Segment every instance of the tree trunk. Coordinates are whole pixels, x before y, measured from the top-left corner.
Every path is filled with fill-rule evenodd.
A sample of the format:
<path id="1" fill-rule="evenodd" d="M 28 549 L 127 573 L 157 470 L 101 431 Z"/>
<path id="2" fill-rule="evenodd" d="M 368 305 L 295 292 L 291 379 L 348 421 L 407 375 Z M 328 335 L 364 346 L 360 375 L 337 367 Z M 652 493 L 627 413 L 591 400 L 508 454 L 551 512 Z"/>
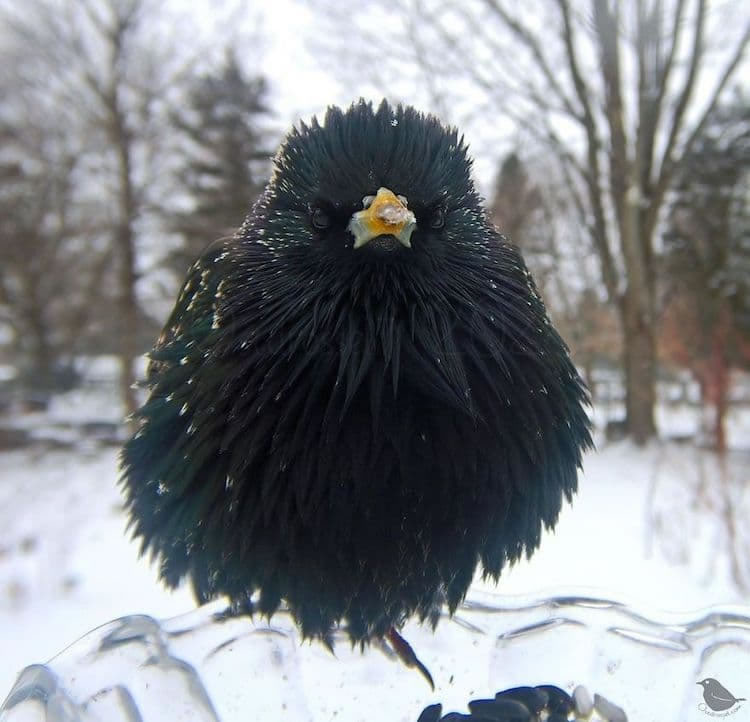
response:
<path id="1" fill-rule="evenodd" d="M 730 364 L 727 349 L 730 333 L 730 311 L 726 306 L 721 309 L 720 319 L 713 340 L 712 364 L 714 377 L 714 387 L 715 391 L 713 401 L 715 408 L 714 440 L 717 452 L 723 456 L 727 450 L 726 429 L 725 425 L 731 380 Z"/>
<path id="2" fill-rule="evenodd" d="M 640 168 L 637 162 L 631 167 L 623 160 L 620 169 L 617 165 L 612 170 L 626 174 L 617 184 L 622 194 L 615 197 L 623 257 L 628 283 L 619 305 L 622 321 L 624 347 L 623 351 L 626 387 L 626 419 L 628 433 L 638 445 L 643 445 L 656 434 L 654 414 L 656 377 L 655 278 L 651 240 L 640 202 L 644 191 L 639 187 Z"/>
<path id="3" fill-rule="evenodd" d="M 725 367 L 720 370 L 721 376 L 717 383 L 717 397 L 715 401 L 715 414 L 714 437 L 717 453 L 724 455 L 727 450 L 726 425 L 725 422 L 728 409 L 729 383 L 729 369 Z"/>
<path id="4" fill-rule="evenodd" d="M 623 299 L 622 307 L 624 342 L 624 362 L 626 389 L 626 414 L 628 431 L 638 445 L 642 445 L 656 434 L 654 415 L 656 375 L 655 335 L 652 323 L 641 311 L 641 299 L 630 289 Z"/>
<path id="5" fill-rule="evenodd" d="M 118 245 L 120 253 L 119 283 L 120 287 L 119 300 L 120 328 L 121 332 L 119 361 L 120 367 L 120 395 L 125 414 L 129 416 L 137 409 L 138 404 L 134 386 L 136 380 L 133 365 L 138 355 L 137 340 L 138 331 L 137 302 L 135 291 L 136 278 L 132 228 L 129 221 L 123 220 L 117 234 Z"/>
<path id="6" fill-rule="evenodd" d="M 118 310 L 121 336 L 119 340 L 120 394 L 124 412 L 128 418 L 136 411 L 138 404 L 134 386 L 136 380 L 133 366 L 138 354 L 138 309 L 136 291 L 137 280 L 134 223 L 137 212 L 132 173 L 132 142 L 120 103 L 119 88 L 115 83 L 111 91 L 109 110 L 111 114 L 111 137 L 116 149 L 118 180 L 118 218 L 115 234 L 116 251 L 119 257 L 118 284 Z"/>
<path id="7" fill-rule="evenodd" d="M 28 377 L 24 380 L 28 385 L 45 393 L 51 392 L 55 388 L 54 370 L 56 356 L 51 343 L 51 334 L 45 319 L 45 308 L 38 297 L 36 285 L 39 279 L 32 277 L 25 279 L 26 292 L 28 301 L 26 317 L 26 327 L 23 332 L 26 344 L 26 348 L 29 358 L 29 366 Z"/>
<path id="8" fill-rule="evenodd" d="M 731 372 L 727 347 L 730 330 L 729 310 L 723 306 L 714 322 L 711 335 L 709 354 L 705 360 L 698 365 L 699 382 L 705 422 L 702 430 L 720 455 L 724 455 L 727 450 L 726 428 L 725 424 L 731 383 Z"/>

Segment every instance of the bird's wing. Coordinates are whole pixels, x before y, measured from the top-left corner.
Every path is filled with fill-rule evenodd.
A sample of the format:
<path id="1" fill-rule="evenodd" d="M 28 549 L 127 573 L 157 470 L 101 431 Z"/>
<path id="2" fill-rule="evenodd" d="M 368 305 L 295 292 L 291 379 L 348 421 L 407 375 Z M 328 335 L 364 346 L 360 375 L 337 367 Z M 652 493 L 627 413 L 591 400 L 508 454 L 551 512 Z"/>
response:
<path id="1" fill-rule="evenodd" d="M 711 692 L 712 696 L 716 699 L 722 701 L 729 702 L 733 702 L 737 699 L 727 690 L 721 686 L 714 688 Z"/>
<path id="2" fill-rule="evenodd" d="M 190 269 L 175 306 L 151 354 L 146 383 L 150 393 L 148 399 L 135 414 L 139 429 L 122 450 L 122 479 L 135 535 L 142 538 L 142 551 L 149 550 L 153 556 L 163 553 L 162 577 L 168 584 L 175 585 L 188 569 L 192 530 L 196 528 L 204 496 L 218 485 L 223 468 L 214 462 L 217 443 L 206 441 L 196 444 L 199 430 L 201 439 L 221 438 L 214 428 L 223 418 L 221 412 L 206 421 L 195 411 L 211 404 L 196 401 L 196 394 L 210 395 L 212 389 L 204 389 L 207 374 L 201 373 L 211 346 L 228 248 L 227 241 L 213 243 Z M 195 503 L 180 506 L 183 499 L 191 499 Z"/>
<path id="3" fill-rule="evenodd" d="M 179 294 L 178 299 L 151 353 L 147 376 L 149 385 L 169 366 L 176 364 L 186 365 L 185 357 L 189 358 L 190 350 L 197 349 L 210 332 L 213 324 L 218 294 L 222 276 L 218 271 L 218 267 L 227 252 L 229 240 L 221 239 L 211 244 L 190 268 Z"/>

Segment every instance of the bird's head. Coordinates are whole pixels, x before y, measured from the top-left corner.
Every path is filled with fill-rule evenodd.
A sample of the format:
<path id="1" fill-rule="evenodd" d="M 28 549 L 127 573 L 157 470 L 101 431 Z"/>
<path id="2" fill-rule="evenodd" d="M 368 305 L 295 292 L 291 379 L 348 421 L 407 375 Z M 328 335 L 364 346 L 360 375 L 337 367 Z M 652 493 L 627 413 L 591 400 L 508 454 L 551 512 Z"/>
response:
<path id="1" fill-rule="evenodd" d="M 307 251 L 326 259 L 348 264 L 377 259 L 415 264 L 450 253 L 457 245 L 471 243 L 471 230 L 484 228 L 488 222 L 471 179 L 471 165 L 464 142 L 455 129 L 445 127 L 433 116 L 425 115 L 409 107 L 395 107 L 383 101 L 377 109 L 362 100 L 345 111 L 330 107 L 322 123 L 315 119 L 292 130 L 275 157 L 275 170 L 263 202 L 264 220 L 274 238 L 284 238 L 283 246 L 292 252 Z"/>

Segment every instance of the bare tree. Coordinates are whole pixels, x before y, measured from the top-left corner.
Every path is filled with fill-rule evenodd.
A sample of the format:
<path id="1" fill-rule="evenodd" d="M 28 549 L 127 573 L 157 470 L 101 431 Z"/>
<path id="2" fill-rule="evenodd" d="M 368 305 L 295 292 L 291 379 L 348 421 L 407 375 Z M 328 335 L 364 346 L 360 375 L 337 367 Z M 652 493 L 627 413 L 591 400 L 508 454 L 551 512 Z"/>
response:
<path id="1" fill-rule="evenodd" d="M 743 64 L 750 28 L 741 3 L 725 3 L 710 13 L 705 0 L 635 0 L 631 3 L 597 0 L 584 4 L 553 0 L 519 8 L 501 0 L 468 0 L 460 4 L 435 0 L 413 0 L 389 7 L 389 18 L 381 7 L 367 2 L 356 12 L 347 6 L 346 53 L 363 56 L 347 64 L 385 95 L 423 102 L 435 97 L 459 119 L 486 130 L 509 119 L 560 163 L 582 227 L 587 229 L 598 258 L 602 282 L 610 302 L 616 306 L 624 335 L 623 365 L 625 370 L 627 422 L 630 433 L 641 444 L 655 433 L 656 320 L 657 316 L 655 249 L 664 206 L 682 163 L 732 78 Z"/>
<path id="2" fill-rule="evenodd" d="M 117 311 L 105 321 L 113 327 L 120 364 L 120 394 L 126 414 L 136 409 L 134 359 L 144 351 L 137 288 L 144 265 L 142 235 L 162 184 L 160 174 L 164 173 L 164 137 L 167 131 L 166 106 L 176 71 L 165 44 L 158 41 L 158 7 L 147 0 L 78 0 L 72 3 L 59 3 L 52 0 L 33 0 L 22 8 L 7 4 L 1 8 L 7 30 L 3 51 L 14 83 L 33 98 L 38 107 L 15 108 L 15 124 L 22 124 L 30 109 L 34 120 L 42 113 L 55 120 L 44 127 L 39 143 L 49 145 L 53 125 L 61 136 L 61 154 L 75 158 L 73 190 L 67 200 L 69 217 L 88 226 L 95 217 L 101 243 L 109 247 L 108 281 Z"/>
<path id="3" fill-rule="evenodd" d="M 136 53 L 144 49 L 133 46 L 144 7 L 142 0 L 129 0 L 100 5 L 83 4 L 83 17 L 104 47 L 104 61 L 99 65 L 102 73 L 84 72 L 84 81 L 95 103 L 93 110 L 97 114 L 101 130 L 112 150 L 113 191 L 115 212 L 113 227 L 114 250 L 118 261 L 118 309 L 121 334 L 120 359 L 120 390 L 126 413 L 132 413 L 138 405 L 134 394 L 135 374 L 132 364 L 140 352 L 138 345 L 138 304 L 136 294 L 137 271 L 136 262 L 136 234 L 135 225 L 142 211 L 143 195 L 139 194 L 135 177 L 136 129 L 129 116 L 135 109 L 139 114 L 139 128 L 147 124 L 157 88 L 147 85 L 137 86 L 129 76 Z M 71 47 L 79 56 L 86 50 L 83 39 L 70 34 Z M 135 100 L 137 108 L 128 108 L 128 92 L 139 91 Z"/>
<path id="4" fill-rule="evenodd" d="M 43 154 L 43 146 L 39 146 L 34 163 L 29 163 L 31 156 L 27 153 L 21 160 L 7 160 L 0 165 L 0 305 L 3 309 L 0 319 L 12 332 L 12 346 L 21 371 L 20 380 L 24 387 L 46 395 L 74 381 L 73 354 L 80 346 L 87 329 L 93 300 L 99 296 L 101 274 L 109 259 L 107 250 L 96 246 L 93 236 L 80 227 L 72 228 L 69 222 L 68 206 L 72 193 L 75 158 L 49 158 Z M 6 153 L 17 149 L 6 133 Z"/>
<path id="5" fill-rule="evenodd" d="M 63 106 L 58 113 L 53 112 L 48 98 L 11 70 L 15 65 L 12 53 L 3 52 L 0 92 L 6 100 L 0 111 L 0 323 L 10 330 L 11 346 L 22 385 L 46 395 L 73 381 L 73 357 L 86 341 L 94 311 L 99 305 L 105 271 L 111 262 L 108 244 L 100 241 L 107 222 L 96 206 L 79 203 L 80 171 L 86 157 L 68 132 Z"/>
<path id="6" fill-rule="evenodd" d="M 621 346 L 617 321 L 611 308 L 605 307 L 599 291 L 595 269 L 590 268 L 591 264 L 582 263 L 581 250 L 588 247 L 589 240 L 585 231 L 576 227 L 576 212 L 555 168 L 543 159 L 522 160 L 518 151 L 512 151 L 503 158 L 489 204 L 491 219 L 512 242 L 519 246 L 544 298 L 551 316 L 569 343 L 574 359 L 579 366 L 593 396 L 596 390 L 593 368 L 596 363 L 614 363 Z"/>

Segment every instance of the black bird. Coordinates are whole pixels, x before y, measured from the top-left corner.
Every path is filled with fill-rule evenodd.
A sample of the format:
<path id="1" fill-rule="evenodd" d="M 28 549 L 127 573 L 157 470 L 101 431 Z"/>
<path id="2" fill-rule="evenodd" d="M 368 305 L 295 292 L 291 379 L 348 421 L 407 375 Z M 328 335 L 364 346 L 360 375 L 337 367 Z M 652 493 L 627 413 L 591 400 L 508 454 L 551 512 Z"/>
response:
<path id="1" fill-rule="evenodd" d="M 703 697 L 706 704 L 712 711 L 723 711 L 730 708 L 740 701 L 745 701 L 745 698 L 736 698 L 714 678 L 707 678 L 696 683 L 703 687 Z"/>
<path id="2" fill-rule="evenodd" d="M 123 483 L 134 532 L 159 563 L 162 580 L 173 586 L 188 577 L 200 603 L 227 594 L 235 606 L 272 614 L 284 599 L 305 637 L 327 639 L 340 621 L 354 643 L 386 637 L 399 642 L 396 630 L 411 615 L 435 623 L 444 602 L 452 613 L 464 597 L 478 564 L 496 580 L 504 565 L 536 550 L 543 527 L 554 526 L 563 501 L 575 492 L 582 452 L 590 445 L 586 390 L 518 252 L 491 225 L 470 177 L 471 160 L 458 132 L 409 107 L 358 102 L 345 111 L 330 107 L 323 121 L 293 129 L 279 149 L 267 188 L 234 238 L 215 244 L 194 264 L 151 357 L 147 380 L 150 396 L 136 415 L 140 427 L 122 452 Z"/>

